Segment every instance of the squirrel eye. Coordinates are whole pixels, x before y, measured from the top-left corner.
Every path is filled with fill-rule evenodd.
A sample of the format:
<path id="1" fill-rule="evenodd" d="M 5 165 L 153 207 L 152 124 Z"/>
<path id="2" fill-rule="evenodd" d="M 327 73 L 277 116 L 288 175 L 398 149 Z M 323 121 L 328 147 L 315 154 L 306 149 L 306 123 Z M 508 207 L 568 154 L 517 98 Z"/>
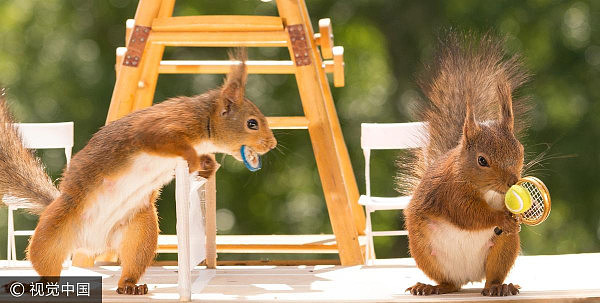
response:
<path id="1" fill-rule="evenodd" d="M 247 127 L 250 129 L 254 130 L 258 130 L 258 124 L 257 120 L 253 119 L 249 119 L 247 122 Z"/>
<path id="2" fill-rule="evenodd" d="M 489 167 L 489 165 L 487 161 L 484 157 L 480 156 L 478 158 L 478 164 L 483 167 Z"/>

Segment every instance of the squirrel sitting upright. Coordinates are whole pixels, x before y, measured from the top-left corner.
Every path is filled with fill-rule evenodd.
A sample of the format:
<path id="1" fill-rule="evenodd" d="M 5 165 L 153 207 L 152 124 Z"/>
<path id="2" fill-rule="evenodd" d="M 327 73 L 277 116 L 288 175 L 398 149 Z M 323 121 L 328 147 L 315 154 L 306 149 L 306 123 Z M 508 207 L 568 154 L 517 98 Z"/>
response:
<path id="1" fill-rule="evenodd" d="M 135 284 L 154 259 L 159 231 L 155 203 L 161 187 L 173 179 L 177 159 L 186 159 L 190 171 L 207 178 L 216 170 L 216 162 L 207 154 L 226 153 L 241 161 L 240 149 L 243 144 L 254 154 L 263 154 L 274 148 L 277 143 L 262 113 L 244 94 L 246 80 L 245 51 L 239 51 L 237 59 L 243 63 L 233 67 L 222 87 L 193 97 L 178 97 L 132 113 L 103 127 L 93 136 L 85 147 L 74 156 L 64 172 L 57 190 L 37 160 L 23 147 L 13 127 L 5 103 L 0 101 L 0 193 L 27 200 L 42 215 L 28 246 L 28 258 L 43 281 L 56 281 L 61 272 L 63 261 L 76 249 L 86 250 L 91 256 L 110 251 L 117 251 L 123 268 L 116 292 L 127 294 L 144 294 L 148 292 L 148 286 Z"/>
<path id="2" fill-rule="evenodd" d="M 513 92 L 525 83 L 528 78 L 517 55 L 507 56 L 502 47 L 502 41 L 489 34 L 480 35 L 450 31 L 441 40 L 432 66 L 427 66 L 419 84 L 428 102 L 419 109 L 420 119 L 427 122 L 428 142 L 415 161 L 415 170 L 400 178 L 401 182 L 413 184 L 411 201 L 405 211 L 410 253 L 421 270 L 439 285 L 416 284 L 406 290 L 415 295 L 441 294 L 458 291 L 465 283 L 486 280 L 482 295 L 501 296 L 518 294 L 520 287 L 504 281 L 520 250 L 519 236 L 520 224 L 504 207 L 504 196 L 507 190 L 520 179 L 525 151 L 516 136 L 525 128 L 527 120 L 525 116 L 529 108 L 526 98 L 512 98 Z"/>

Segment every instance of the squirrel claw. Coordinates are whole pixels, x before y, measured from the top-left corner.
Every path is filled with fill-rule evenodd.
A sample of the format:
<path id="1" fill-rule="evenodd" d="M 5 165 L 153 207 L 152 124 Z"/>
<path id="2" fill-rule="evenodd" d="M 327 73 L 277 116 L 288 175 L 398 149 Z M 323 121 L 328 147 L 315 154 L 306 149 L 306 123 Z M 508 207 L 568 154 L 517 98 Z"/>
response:
<path id="1" fill-rule="evenodd" d="M 408 288 L 405 291 L 410 293 L 414 295 L 422 295 L 443 294 L 455 291 L 458 289 L 447 284 L 435 285 L 431 285 L 417 282 L 415 285 Z"/>
<path id="2" fill-rule="evenodd" d="M 148 289 L 147 284 L 143 284 L 139 285 L 135 285 L 131 286 L 132 285 L 126 285 L 122 287 L 118 287 L 116 291 L 119 294 L 140 295 L 144 295 L 148 293 Z"/>
<path id="3" fill-rule="evenodd" d="M 481 293 L 482 295 L 487 296 L 502 296 L 515 295 L 519 293 L 520 286 L 515 284 L 509 283 L 511 284 L 494 284 L 484 288 Z"/>

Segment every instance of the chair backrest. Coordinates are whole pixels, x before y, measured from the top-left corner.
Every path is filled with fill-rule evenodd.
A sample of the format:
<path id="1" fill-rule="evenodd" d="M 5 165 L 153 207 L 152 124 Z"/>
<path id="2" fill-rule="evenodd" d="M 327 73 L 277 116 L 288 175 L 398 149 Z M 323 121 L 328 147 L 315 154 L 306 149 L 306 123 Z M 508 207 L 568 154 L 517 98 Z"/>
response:
<path id="1" fill-rule="evenodd" d="M 74 122 L 61 122 L 59 123 L 16 123 L 15 125 L 21 136 L 25 147 L 31 149 L 49 149 L 60 148 L 65 150 L 65 155 L 67 160 L 67 164 L 70 162 L 74 140 Z"/>
<path id="2" fill-rule="evenodd" d="M 421 148 L 427 145 L 428 139 L 427 124 L 424 122 L 412 122 L 408 123 L 361 123 L 361 145 L 365 158 L 365 172 L 366 192 L 367 196 L 371 196 L 370 175 L 370 151 L 374 149 L 406 149 Z"/>

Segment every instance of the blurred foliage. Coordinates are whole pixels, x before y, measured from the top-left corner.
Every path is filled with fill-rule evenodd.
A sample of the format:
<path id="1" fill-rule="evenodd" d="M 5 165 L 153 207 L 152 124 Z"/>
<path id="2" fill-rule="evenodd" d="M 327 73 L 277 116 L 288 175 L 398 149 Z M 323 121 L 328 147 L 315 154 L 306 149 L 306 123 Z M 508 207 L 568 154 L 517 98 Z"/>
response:
<path id="1" fill-rule="evenodd" d="M 314 27 L 319 18 L 332 17 L 336 44 L 345 46 L 346 87 L 332 89 L 345 137 L 361 192 L 364 192 L 364 162 L 359 143 L 360 122 L 401 122 L 410 120 L 409 107 L 420 96 L 413 79 L 424 62 L 429 62 L 437 31 L 450 26 L 480 31 L 495 30 L 507 36 L 507 49 L 523 54 L 527 66 L 535 76 L 526 90 L 536 104 L 532 129 L 525 141 L 529 160 L 550 145 L 551 155 L 577 155 L 567 159 L 549 159 L 534 174 L 543 179 L 551 191 L 554 206 L 549 220 L 537 227 L 524 227 L 522 234 L 523 254 L 547 254 L 593 252 L 600 250 L 600 189 L 598 182 L 600 163 L 600 107 L 598 102 L 600 78 L 600 2 L 544 0 L 481 1 L 307 0 Z M 135 15 L 137 0 L 92 1 L 88 0 L 2 0 L 0 6 L 0 83 L 8 88 L 8 98 L 18 119 L 25 122 L 76 121 L 76 151 L 83 147 L 95 131 L 104 124 L 114 83 L 115 47 L 124 46 L 124 22 Z M 331 229 L 309 138 L 304 130 L 275 131 L 281 146 L 265 156 L 263 170 L 252 174 L 230 157 L 219 158 L 223 165 L 218 175 L 218 226 L 221 234 L 281 234 L 330 233 Z M 294 76 L 250 75 L 246 94 L 268 115 L 293 115 L 302 113 Z M 254 14 L 277 15 L 275 3 L 255 0 L 209 1 L 180 1 L 175 8 L 175 15 L 210 14 Z M 155 102 L 174 96 L 198 94 L 221 84 L 222 75 L 162 75 L 159 79 Z M 396 152 L 375 152 L 372 162 L 373 193 L 393 196 Z M 159 207 L 162 232 L 175 234 L 174 190 L 170 184 L 163 192 Z M 226 59 L 225 49 L 167 48 L 166 57 L 185 59 Z M 406 238 L 376 238 L 378 257 L 407 256 Z M 376 213 L 375 228 L 390 229 L 403 226 L 400 213 Z M 287 59 L 287 49 L 262 48 L 250 50 L 250 59 Z M 60 151 L 40 153 L 55 179 L 65 162 Z M 19 228 L 35 227 L 36 217 L 22 214 L 16 220 Z M 6 211 L 1 211 L 0 230 L 6 230 Z M 21 254 L 27 240 L 19 238 L 18 248 Z M 5 233 L 0 231 L 0 242 L 5 243 Z"/>

